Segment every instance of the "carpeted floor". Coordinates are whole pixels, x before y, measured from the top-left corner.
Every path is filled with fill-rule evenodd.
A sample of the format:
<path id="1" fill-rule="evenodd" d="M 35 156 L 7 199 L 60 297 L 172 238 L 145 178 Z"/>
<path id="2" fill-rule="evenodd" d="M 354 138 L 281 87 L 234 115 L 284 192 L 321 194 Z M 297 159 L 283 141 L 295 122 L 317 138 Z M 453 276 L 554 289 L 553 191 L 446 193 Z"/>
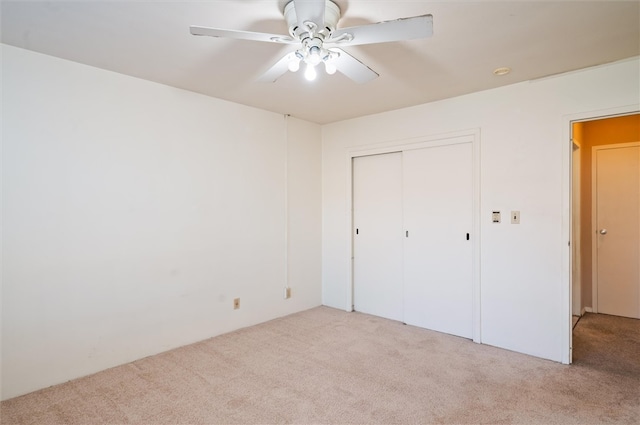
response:
<path id="1" fill-rule="evenodd" d="M 0 404 L 2 424 L 122 424 L 339 423 L 382 423 L 601 424 L 640 424 L 640 320 L 589 314 L 580 319 L 574 331 L 574 365 L 567 366 L 370 316 L 320 307 L 197 343 L 7 401 Z"/>

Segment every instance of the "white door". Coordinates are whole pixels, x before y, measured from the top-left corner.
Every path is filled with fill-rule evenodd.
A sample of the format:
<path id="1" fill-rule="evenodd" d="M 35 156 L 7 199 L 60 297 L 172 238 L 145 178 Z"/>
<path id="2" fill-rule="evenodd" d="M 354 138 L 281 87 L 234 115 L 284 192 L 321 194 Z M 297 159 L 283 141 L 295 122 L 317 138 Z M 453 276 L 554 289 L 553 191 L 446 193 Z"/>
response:
<path id="1" fill-rule="evenodd" d="M 594 224 L 594 288 L 597 301 L 597 312 L 602 313 L 635 318 L 640 318 L 640 143 L 619 145 L 599 146 L 593 147 L 593 178 Z"/>
<path id="2" fill-rule="evenodd" d="M 473 211 L 473 168 L 471 143 L 461 143 L 407 151 L 403 152 L 404 185 L 403 189 L 405 230 L 404 257 L 404 297 L 405 301 L 404 318 L 405 323 L 472 339 L 473 326 L 472 275 L 472 243 L 470 239 L 478 235 L 471 235 Z"/>
<path id="3" fill-rule="evenodd" d="M 399 152 L 386 154 L 353 158 L 353 248 L 354 256 L 353 270 L 354 310 L 387 318 L 401 321 L 403 317 L 402 264 L 402 154 Z"/>

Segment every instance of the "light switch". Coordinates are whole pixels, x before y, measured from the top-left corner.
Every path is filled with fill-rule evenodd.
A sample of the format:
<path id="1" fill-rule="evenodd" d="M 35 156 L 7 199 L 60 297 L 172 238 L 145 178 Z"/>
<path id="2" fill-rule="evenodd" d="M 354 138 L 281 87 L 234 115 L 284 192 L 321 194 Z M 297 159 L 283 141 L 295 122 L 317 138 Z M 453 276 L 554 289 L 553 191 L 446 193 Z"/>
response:
<path id="1" fill-rule="evenodd" d="M 520 224 L 520 211 L 511 211 L 511 224 Z"/>
<path id="2" fill-rule="evenodd" d="M 500 223 L 501 221 L 501 215 L 500 211 L 493 211 L 492 214 L 492 222 L 495 223 Z"/>

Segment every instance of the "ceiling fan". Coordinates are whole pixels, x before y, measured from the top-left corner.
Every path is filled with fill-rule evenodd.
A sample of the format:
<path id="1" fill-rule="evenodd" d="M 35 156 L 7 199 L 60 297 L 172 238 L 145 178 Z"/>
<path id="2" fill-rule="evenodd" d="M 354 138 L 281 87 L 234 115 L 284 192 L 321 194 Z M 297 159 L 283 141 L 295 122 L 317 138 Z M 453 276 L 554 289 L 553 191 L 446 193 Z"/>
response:
<path id="1" fill-rule="evenodd" d="M 317 72 L 316 67 L 322 63 L 327 74 L 334 74 L 337 70 L 358 83 L 365 83 L 378 77 L 377 73 L 342 49 L 340 47 L 390 42 L 428 37 L 432 35 L 432 15 L 424 15 L 341 29 L 336 28 L 340 15 L 340 8 L 332 0 L 293 0 L 286 4 L 283 12 L 289 28 L 289 36 L 273 34 L 213 28 L 198 26 L 191 26 L 190 31 L 192 35 L 218 37 L 254 41 L 298 45 L 298 49 L 287 54 L 261 76 L 257 81 L 274 82 L 287 71 L 296 72 L 302 63 L 306 65 L 304 76 L 309 80 L 315 79 Z"/>

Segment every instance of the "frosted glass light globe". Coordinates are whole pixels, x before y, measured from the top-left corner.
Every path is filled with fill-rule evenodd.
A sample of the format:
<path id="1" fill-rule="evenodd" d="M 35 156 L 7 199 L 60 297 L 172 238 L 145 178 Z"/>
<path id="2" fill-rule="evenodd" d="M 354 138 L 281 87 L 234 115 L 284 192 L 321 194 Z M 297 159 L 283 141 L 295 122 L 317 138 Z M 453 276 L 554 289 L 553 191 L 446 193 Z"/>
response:
<path id="1" fill-rule="evenodd" d="M 288 64 L 288 67 L 289 71 L 293 72 L 297 72 L 299 70 L 300 66 L 300 60 L 296 58 L 296 59 L 291 60 Z"/>
<path id="2" fill-rule="evenodd" d="M 335 64 L 329 62 L 325 62 L 325 70 L 327 74 L 332 75 L 337 71 Z"/>
<path id="3" fill-rule="evenodd" d="M 308 81 L 312 81 L 316 79 L 317 73 L 314 65 L 308 64 L 305 71 L 304 75 L 305 77 Z"/>

